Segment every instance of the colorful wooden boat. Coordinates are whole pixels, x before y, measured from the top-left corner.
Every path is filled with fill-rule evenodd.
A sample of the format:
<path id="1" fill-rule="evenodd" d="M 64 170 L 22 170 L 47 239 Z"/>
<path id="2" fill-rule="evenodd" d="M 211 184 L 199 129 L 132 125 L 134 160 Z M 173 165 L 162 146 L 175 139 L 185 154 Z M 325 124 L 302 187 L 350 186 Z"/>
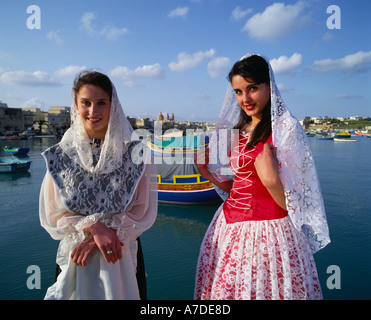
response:
<path id="1" fill-rule="evenodd" d="M 172 181 L 161 179 L 161 175 L 158 175 L 158 201 L 164 203 L 189 204 L 203 204 L 216 203 L 221 201 L 221 199 L 215 190 L 211 182 L 205 179 L 199 174 L 194 174 L 192 175 L 174 175 Z"/>
<path id="2" fill-rule="evenodd" d="M 355 134 L 357 136 L 369 136 L 367 135 L 371 134 L 371 132 L 368 130 L 359 130 L 361 131 L 356 131 Z"/>
<path id="3" fill-rule="evenodd" d="M 5 154 L 10 155 L 27 155 L 27 153 L 31 150 L 28 148 L 16 148 L 5 146 L 4 149 Z"/>
<path id="4" fill-rule="evenodd" d="M 10 173 L 25 172 L 29 170 L 32 161 L 28 160 L 20 160 L 16 158 L 9 157 L 1 157 L 0 160 L 0 173 Z"/>
<path id="5" fill-rule="evenodd" d="M 163 203 L 184 204 L 202 204 L 215 203 L 222 200 L 211 183 L 211 182 L 205 179 L 199 174 L 196 166 L 193 162 L 193 155 L 199 149 L 206 148 L 209 142 L 209 136 L 195 135 L 184 136 L 181 135 L 177 136 L 153 136 L 151 140 L 146 142 L 154 155 L 158 174 L 158 201 Z"/>

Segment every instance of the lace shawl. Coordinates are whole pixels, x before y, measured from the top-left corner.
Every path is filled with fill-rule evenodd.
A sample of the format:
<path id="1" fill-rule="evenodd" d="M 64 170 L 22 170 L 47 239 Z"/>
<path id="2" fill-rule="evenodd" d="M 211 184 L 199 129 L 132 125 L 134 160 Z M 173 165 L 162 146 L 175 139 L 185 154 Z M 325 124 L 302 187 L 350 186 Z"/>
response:
<path id="1" fill-rule="evenodd" d="M 277 155 L 280 165 L 280 178 L 285 191 L 287 209 L 294 226 L 305 234 L 313 253 L 323 248 L 330 242 L 329 233 L 323 200 L 316 168 L 305 132 L 303 128 L 298 121 L 289 111 L 283 101 L 276 85 L 273 72 L 268 60 L 263 57 L 267 62 L 269 66 L 271 97 L 271 119 L 273 144 L 277 149 Z M 233 129 L 239 120 L 240 108 L 236 99 L 233 87 L 229 84 L 222 108 L 217 122 L 215 131 L 210 141 L 210 149 L 209 168 L 213 175 L 221 181 L 233 178 L 232 172 L 230 171 L 228 159 L 233 142 L 238 134 L 238 130 Z M 225 200 L 228 194 L 216 187 L 221 197 Z M 248 57 L 244 56 L 241 60 Z"/>
<path id="2" fill-rule="evenodd" d="M 114 213 L 124 211 L 130 201 L 144 169 L 144 162 L 137 164 L 132 161 L 131 156 L 133 152 L 133 148 L 141 142 L 137 141 L 126 145 L 127 149 L 123 153 L 122 158 L 123 165 L 108 173 L 98 175 L 87 171 L 71 159 L 58 144 L 46 150 L 42 154 L 46 160 L 49 173 L 58 187 L 67 209 L 76 214 L 87 216 L 96 213 Z M 99 150 L 93 150 L 97 152 L 99 158 Z"/>

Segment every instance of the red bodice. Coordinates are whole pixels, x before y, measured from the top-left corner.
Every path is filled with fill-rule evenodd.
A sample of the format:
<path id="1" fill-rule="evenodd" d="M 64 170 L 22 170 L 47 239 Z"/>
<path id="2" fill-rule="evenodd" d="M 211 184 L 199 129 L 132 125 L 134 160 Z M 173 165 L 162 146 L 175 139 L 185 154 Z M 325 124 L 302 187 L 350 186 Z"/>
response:
<path id="1" fill-rule="evenodd" d="M 231 223 L 252 220 L 269 220 L 282 218 L 286 217 L 288 213 L 278 205 L 261 182 L 257 174 L 254 164 L 256 157 L 262 150 L 264 144 L 260 142 L 253 149 L 246 149 L 245 146 L 249 138 L 240 133 L 239 138 L 239 143 L 232 150 L 230 160 L 231 168 L 235 175 L 232 189 L 229 195 L 223 206 L 223 210 L 225 217 L 227 223 Z M 270 136 L 265 143 L 272 144 L 272 136 Z"/>

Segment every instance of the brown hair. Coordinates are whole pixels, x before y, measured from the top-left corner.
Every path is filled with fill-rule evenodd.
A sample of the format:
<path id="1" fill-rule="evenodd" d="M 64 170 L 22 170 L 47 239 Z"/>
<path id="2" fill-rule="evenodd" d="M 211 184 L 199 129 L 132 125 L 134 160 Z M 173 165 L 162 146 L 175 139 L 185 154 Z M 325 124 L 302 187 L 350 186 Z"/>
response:
<path id="1" fill-rule="evenodd" d="M 231 84 L 234 76 L 239 75 L 246 79 L 249 78 L 254 80 L 258 84 L 265 83 L 270 85 L 269 68 L 265 59 L 257 55 L 252 55 L 235 63 L 228 76 L 228 79 Z M 253 131 L 250 140 L 246 146 L 248 148 L 253 148 L 257 143 L 262 142 L 264 143 L 269 137 L 272 131 L 271 124 L 271 103 L 269 99 L 268 105 L 264 108 L 262 120 L 258 124 Z M 252 121 L 251 117 L 247 115 L 245 111 L 241 107 L 239 120 L 235 127 L 235 129 L 241 130 Z"/>
<path id="2" fill-rule="evenodd" d="M 83 71 L 75 78 L 72 90 L 73 95 L 74 93 L 75 100 L 79 91 L 83 86 L 88 84 L 97 86 L 104 90 L 109 96 L 111 101 L 112 97 L 112 84 L 110 80 L 106 75 L 96 71 L 92 71 L 87 70 Z"/>

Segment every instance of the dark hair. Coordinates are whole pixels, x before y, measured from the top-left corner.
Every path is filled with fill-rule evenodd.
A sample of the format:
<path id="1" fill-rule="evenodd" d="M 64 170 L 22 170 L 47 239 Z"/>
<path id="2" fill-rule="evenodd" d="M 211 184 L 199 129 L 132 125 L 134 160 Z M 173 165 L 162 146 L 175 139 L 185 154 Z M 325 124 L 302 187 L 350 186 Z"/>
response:
<path id="1" fill-rule="evenodd" d="M 92 71 L 87 70 L 83 71 L 75 78 L 74 83 L 72 90 L 76 100 L 76 97 L 79 91 L 83 86 L 88 84 L 97 86 L 104 90 L 109 96 L 111 101 L 112 97 L 112 84 L 110 80 L 106 75 L 96 71 Z"/>
<path id="2" fill-rule="evenodd" d="M 235 63 L 228 76 L 228 79 L 231 84 L 234 76 L 239 75 L 246 79 L 249 78 L 254 80 L 258 84 L 265 83 L 270 85 L 269 67 L 265 59 L 257 55 L 252 55 Z M 254 147 L 257 143 L 262 142 L 264 143 L 269 137 L 271 133 L 271 103 L 269 99 L 268 105 L 264 108 L 262 119 L 254 129 L 250 140 L 246 146 L 248 148 Z M 234 129 L 242 130 L 246 124 L 249 124 L 252 120 L 241 107 L 239 120 Z"/>

